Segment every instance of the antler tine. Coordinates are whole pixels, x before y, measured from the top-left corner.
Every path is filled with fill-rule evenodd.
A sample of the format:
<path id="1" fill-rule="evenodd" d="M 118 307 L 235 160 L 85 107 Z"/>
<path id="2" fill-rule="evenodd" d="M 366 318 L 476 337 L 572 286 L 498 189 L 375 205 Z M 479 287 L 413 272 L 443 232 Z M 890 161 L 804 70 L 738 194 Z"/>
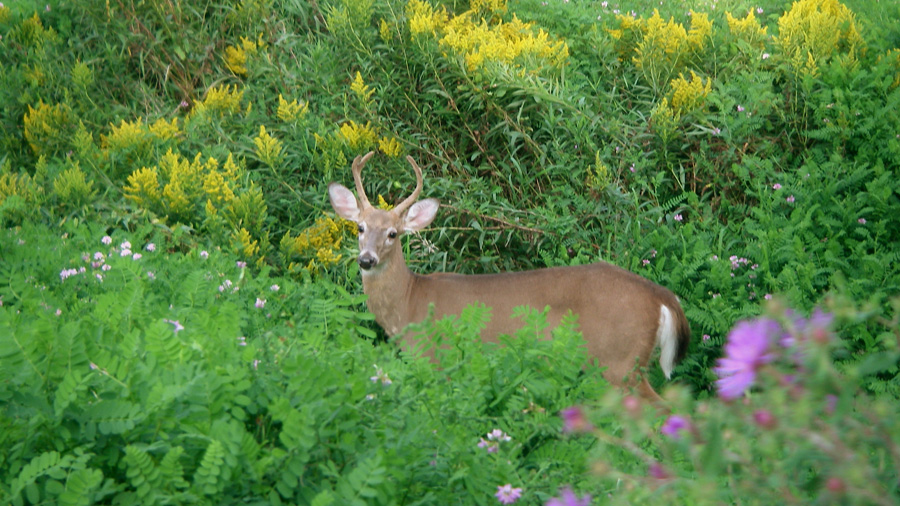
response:
<path id="1" fill-rule="evenodd" d="M 374 155 L 374 151 L 371 151 L 364 156 L 356 155 L 351 168 L 357 192 L 357 195 L 363 207 L 371 207 L 362 184 L 361 177 L 361 170 L 370 158 Z"/>
<path id="2" fill-rule="evenodd" d="M 423 178 L 421 169 L 411 156 L 407 156 L 407 161 L 413 166 L 417 181 L 416 187 L 412 194 L 395 207 L 395 211 L 399 213 L 403 212 L 414 203 L 416 202 L 423 188 Z"/>

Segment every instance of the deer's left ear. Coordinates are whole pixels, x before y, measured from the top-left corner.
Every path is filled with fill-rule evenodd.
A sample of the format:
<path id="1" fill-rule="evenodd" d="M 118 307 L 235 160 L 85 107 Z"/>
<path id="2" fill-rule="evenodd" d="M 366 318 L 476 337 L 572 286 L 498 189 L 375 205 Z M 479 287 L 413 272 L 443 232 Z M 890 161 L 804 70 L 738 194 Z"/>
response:
<path id="1" fill-rule="evenodd" d="M 432 198 L 418 201 L 410 207 L 405 216 L 403 222 L 403 232 L 409 232 L 417 231 L 427 226 L 435 219 L 439 206 L 439 200 Z"/>

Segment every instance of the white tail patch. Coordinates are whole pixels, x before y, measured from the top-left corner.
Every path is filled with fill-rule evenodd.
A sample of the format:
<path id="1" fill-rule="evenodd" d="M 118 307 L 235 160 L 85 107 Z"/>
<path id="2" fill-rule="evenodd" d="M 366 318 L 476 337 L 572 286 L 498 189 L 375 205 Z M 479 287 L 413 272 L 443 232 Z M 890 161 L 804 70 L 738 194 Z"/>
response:
<path id="1" fill-rule="evenodd" d="M 678 344 L 677 333 L 674 319 L 670 309 L 666 305 L 661 305 L 660 310 L 659 326 L 657 332 L 657 345 L 661 348 L 660 365 L 667 379 L 670 379 L 672 371 L 674 367 Z"/>

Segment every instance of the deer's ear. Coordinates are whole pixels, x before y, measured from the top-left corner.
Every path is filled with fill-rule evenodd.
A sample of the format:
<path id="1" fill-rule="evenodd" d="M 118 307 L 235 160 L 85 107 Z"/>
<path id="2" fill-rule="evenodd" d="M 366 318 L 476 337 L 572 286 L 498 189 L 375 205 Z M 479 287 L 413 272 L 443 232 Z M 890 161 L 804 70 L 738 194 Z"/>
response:
<path id="1" fill-rule="evenodd" d="M 337 183 L 331 183 L 328 187 L 329 198 L 332 206 L 335 211 L 340 217 L 350 221 L 357 222 L 360 212 L 358 201 L 351 191 L 345 187 Z"/>
<path id="2" fill-rule="evenodd" d="M 439 207 L 439 201 L 433 198 L 429 198 L 417 202 L 410 207 L 404 218 L 403 226 L 404 232 L 418 231 L 430 224 L 434 219 Z"/>

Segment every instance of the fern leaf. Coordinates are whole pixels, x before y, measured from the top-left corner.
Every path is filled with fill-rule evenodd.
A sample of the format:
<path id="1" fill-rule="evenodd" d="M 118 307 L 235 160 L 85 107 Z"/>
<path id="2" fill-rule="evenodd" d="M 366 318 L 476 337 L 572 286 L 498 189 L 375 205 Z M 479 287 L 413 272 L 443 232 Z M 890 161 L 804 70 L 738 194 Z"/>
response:
<path id="1" fill-rule="evenodd" d="M 58 497 L 60 506 L 85 506 L 92 503 L 92 491 L 100 485 L 103 479 L 103 472 L 97 469 L 81 469 L 74 472 L 69 475 L 65 485 L 65 491 Z"/>
<path id="2" fill-rule="evenodd" d="M 94 425 L 94 423 L 101 434 L 122 434 L 134 428 L 137 423 L 142 419 L 139 406 L 124 400 L 105 400 L 91 405 L 84 410 L 89 424 Z"/>
<path id="3" fill-rule="evenodd" d="M 54 412 L 56 417 L 59 418 L 65 410 L 77 397 L 78 393 L 82 390 L 82 376 L 74 370 L 69 370 L 64 377 L 57 388 L 54 398 Z"/>
<path id="4" fill-rule="evenodd" d="M 31 485 L 40 477 L 48 473 L 59 465 L 61 461 L 60 453 L 54 451 L 50 451 L 35 457 L 27 464 L 23 467 L 19 474 L 13 481 L 11 487 L 11 497 L 17 497 L 25 487 Z"/>
<path id="5" fill-rule="evenodd" d="M 199 466 L 194 475 L 194 485 L 202 495 L 213 495 L 219 492 L 224 485 L 220 479 L 222 473 L 225 460 L 225 449 L 221 442 L 217 440 L 212 440 L 208 446 Z"/>
<path id="6" fill-rule="evenodd" d="M 161 320 L 151 324 L 147 329 L 144 337 L 147 351 L 156 356 L 160 363 L 167 364 L 178 364 L 183 361 L 182 352 L 182 343 L 177 337 L 171 325 Z"/>
<path id="7" fill-rule="evenodd" d="M 159 471 L 148 454 L 143 450 L 133 445 L 128 445 L 125 449 L 125 456 L 124 461 L 127 467 L 126 476 L 139 499 L 141 504 L 155 504 L 159 503 L 156 490 L 159 484 Z"/>

